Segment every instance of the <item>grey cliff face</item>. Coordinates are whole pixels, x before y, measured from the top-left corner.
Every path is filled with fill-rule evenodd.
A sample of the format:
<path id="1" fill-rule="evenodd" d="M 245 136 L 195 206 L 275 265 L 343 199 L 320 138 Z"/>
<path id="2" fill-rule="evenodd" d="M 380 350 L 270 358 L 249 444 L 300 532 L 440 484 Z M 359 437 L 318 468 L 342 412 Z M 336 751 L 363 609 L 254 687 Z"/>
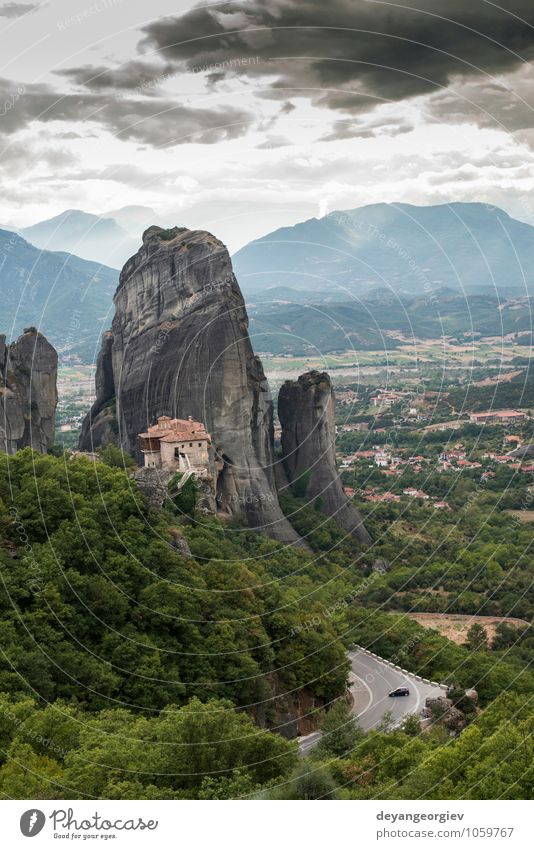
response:
<path id="1" fill-rule="evenodd" d="M 280 511 L 274 480 L 272 405 L 262 364 L 254 355 L 248 333 L 248 318 L 227 250 L 221 242 L 207 232 L 151 227 L 143 235 L 143 246 L 124 266 L 115 296 L 115 315 L 110 333 L 105 336 L 97 368 L 97 399 L 83 426 L 80 449 L 90 450 L 106 441 L 114 441 L 140 460 L 136 437 L 162 415 L 203 421 L 211 435 L 215 452 L 217 509 L 228 516 L 244 514 L 252 527 L 258 527 L 283 542 L 299 542 L 299 537 Z"/>
<path id="2" fill-rule="evenodd" d="M 112 368 L 112 356 L 113 334 L 109 331 L 103 334 L 101 346 L 97 359 L 95 381 L 95 401 L 89 413 L 84 420 L 79 441 L 79 445 L 82 450 L 92 451 L 92 446 L 103 446 L 107 444 L 117 444 L 118 428 L 116 418 L 115 389 Z"/>
<path id="3" fill-rule="evenodd" d="M 345 495 L 336 466 L 335 455 L 335 433 L 334 394 L 329 375 L 313 371 L 302 375 L 295 381 L 286 381 L 281 387 L 278 400 L 278 413 L 282 429 L 283 466 L 289 485 L 300 479 L 308 499 L 321 498 L 321 511 L 337 522 L 340 527 L 366 544 L 371 544 L 371 539 L 358 512 Z"/>
<path id="4" fill-rule="evenodd" d="M 34 329 L 29 329 L 23 333 L 15 343 L 6 347 L 5 336 L 0 336 L 0 451 L 11 454 L 24 447 L 30 447 L 43 454 L 53 445 L 57 399 L 57 352 L 44 336 Z"/>

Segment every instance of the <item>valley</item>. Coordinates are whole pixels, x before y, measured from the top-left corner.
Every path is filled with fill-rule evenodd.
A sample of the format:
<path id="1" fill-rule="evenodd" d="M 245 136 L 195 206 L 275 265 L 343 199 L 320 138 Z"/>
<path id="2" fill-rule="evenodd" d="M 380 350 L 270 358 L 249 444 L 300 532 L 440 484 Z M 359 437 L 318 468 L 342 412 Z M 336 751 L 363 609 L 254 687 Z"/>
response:
<path id="1" fill-rule="evenodd" d="M 54 774 L 77 794 L 115 796 L 114 772 L 123 771 L 133 752 L 144 780 L 122 781 L 119 793 L 138 798 L 292 798 L 316 771 L 333 799 L 410 798 L 426 780 L 428 758 L 442 758 L 442 784 L 450 792 L 448 760 L 462 754 L 471 734 L 484 727 L 493 764 L 501 745 L 501 730 L 514 710 L 529 723 L 528 702 L 534 689 L 531 670 L 532 570 L 534 471 L 534 381 L 530 368 L 531 345 L 524 332 L 439 335 L 431 323 L 420 335 L 404 331 L 388 301 L 376 307 L 390 314 L 380 347 L 364 339 L 349 349 L 280 351 L 273 336 L 258 334 L 259 312 L 251 305 L 251 321 L 224 245 L 208 232 L 153 227 L 144 232 L 142 248 L 125 265 L 94 365 L 66 348 L 59 351 L 56 429 L 32 452 L 32 428 L 1 458 L 0 497 L 5 533 L 0 559 L 8 589 L 2 603 L 6 665 L 0 665 L 0 684 L 7 714 L 16 716 L 20 698 L 32 729 L 64 722 L 67 756 L 30 750 L 36 799 Z M 109 723 L 134 743 L 105 750 L 110 766 L 87 770 L 95 740 Z M 379 766 L 392 745 L 411 759 L 410 780 Z M 153 776 L 142 739 L 148 728 L 156 748 L 170 737 L 171 750 L 157 755 L 165 775 Z M 200 743 L 224 738 L 198 768 L 182 748 L 192 737 Z M 6 389 L 26 387 L 32 370 L 21 362 L 15 383 L 5 360 Z M 14 793 L 22 772 L 0 766 L 0 790 Z M 454 793 L 477 793 L 468 777 L 457 777 Z M 14 721 L 7 733 L 15 752 L 24 742 Z M 42 385 L 40 378 L 30 408 L 37 423 Z M 32 327 L 24 335 L 48 351 L 44 337 Z M 26 670 L 22 690 L 9 669 Z M 409 692 L 391 700 L 390 693 L 407 685 Z M 64 721 L 58 706 L 67 701 L 70 711 Z M 169 766 L 179 762 L 182 773 L 171 777 Z M 221 764 L 231 777 L 213 778 Z M 299 339 L 289 324 L 280 333 Z M 240 746 L 241 730 L 252 742 Z M 378 318 L 369 311 L 366 327 Z"/>
<path id="2" fill-rule="evenodd" d="M 271 389 L 276 393 L 284 380 L 294 379 L 307 370 L 328 370 L 337 389 L 355 384 L 388 386 L 391 382 L 400 381 L 409 388 L 423 379 L 431 381 L 450 379 L 478 384 L 495 385 L 521 375 L 532 353 L 532 347 L 521 346 L 519 350 L 512 340 L 491 337 L 474 340 L 468 345 L 449 339 L 437 340 L 415 339 L 387 352 L 355 349 L 337 353 L 296 357 L 291 355 L 275 356 L 265 352 L 260 353 Z M 94 400 L 94 364 L 65 365 L 60 363 L 58 370 L 59 415 L 57 424 L 58 440 L 70 448 L 74 445 L 75 436 L 79 436 L 83 415 Z M 437 421 L 428 427 L 440 426 Z M 60 430 L 65 424 L 70 430 Z"/>

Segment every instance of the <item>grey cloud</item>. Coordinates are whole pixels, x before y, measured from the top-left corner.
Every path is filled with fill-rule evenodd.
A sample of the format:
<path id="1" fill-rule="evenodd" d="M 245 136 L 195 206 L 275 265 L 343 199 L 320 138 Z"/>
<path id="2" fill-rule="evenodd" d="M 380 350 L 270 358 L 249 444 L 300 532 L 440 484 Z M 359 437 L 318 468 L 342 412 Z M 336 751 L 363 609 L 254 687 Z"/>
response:
<path id="1" fill-rule="evenodd" d="M 95 91 L 106 90 L 131 90 L 142 89 L 144 93 L 156 92 L 159 83 L 164 82 L 167 77 L 173 73 L 173 68 L 170 64 L 152 63 L 136 60 L 125 63 L 114 69 L 102 65 L 98 66 L 87 65 L 69 68 L 54 72 L 60 76 L 65 77 L 78 85 Z"/>
<path id="2" fill-rule="evenodd" d="M 40 5 L 39 3 L 19 3 L 9 2 L 0 6 L 0 17 L 11 18 L 18 18 L 30 12 L 36 11 Z"/>
<path id="3" fill-rule="evenodd" d="M 260 144 L 256 146 L 258 150 L 259 149 L 275 149 L 288 146 L 292 144 L 290 140 L 280 135 L 273 135 L 271 136 L 267 136 L 266 140 Z"/>
<path id="4" fill-rule="evenodd" d="M 228 107 L 216 109 L 191 108 L 186 106 L 158 101 L 157 108 L 151 103 L 128 104 L 123 101 L 118 106 L 114 104 L 108 111 L 110 129 L 120 138 L 132 140 L 158 147 L 175 145 L 193 141 L 202 144 L 211 144 L 241 136 L 248 131 L 254 116 L 236 107 Z"/>
<path id="5" fill-rule="evenodd" d="M 290 101 L 286 101 L 282 106 L 280 110 L 281 114 L 288 114 L 295 110 L 296 108 L 294 104 Z"/>
<path id="6" fill-rule="evenodd" d="M 511 132 L 534 127 L 534 63 L 522 66 L 521 73 L 506 74 L 501 80 L 467 81 L 455 81 L 451 88 L 427 99 L 425 107 L 428 116 L 436 120 L 460 123 L 466 122 L 485 127 L 500 127 Z"/>
<path id="7" fill-rule="evenodd" d="M 483 175 L 477 171 L 469 171 L 463 170 L 459 172 L 448 172 L 443 174 L 429 175 L 428 174 L 427 181 L 430 186 L 435 186 L 448 185 L 453 183 L 464 184 L 470 182 L 476 182 L 481 179 Z"/>
<path id="8" fill-rule="evenodd" d="M 297 0 L 230 0 L 215 6 L 202 5 L 175 17 L 154 21 L 145 27 L 140 49 L 157 49 L 165 59 L 188 69 L 224 64 L 226 74 L 257 78 L 275 76 L 270 83 L 273 93 L 287 98 L 288 90 L 310 98 L 324 107 L 358 113 L 375 105 L 375 99 L 397 100 L 432 92 L 447 85 L 453 76 L 502 73 L 519 65 L 523 59 L 534 58 L 534 7 L 530 0 L 509 0 L 506 10 L 485 0 L 405 0 L 402 6 L 379 0 Z"/>
<path id="9" fill-rule="evenodd" d="M 36 163 L 34 152 L 26 143 L 16 142 L 5 147 L 2 151 L 0 157 L 0 169 L 5 177 L 14 178 L 29 174 Z M 75 164 L 77 160 L 74 154 L 64 148 L 56 147 L 42 147 L 39 151 L 38 165 L 47 165 L 53 172 Z"/>
<path id="10" fill-rule="evenodd" d="M 59 95 L 48 86 L 43 84 L 21 85 L 7 79 L 0 79 L 0 135 L 7 135 L 25 127 L 33 121 L 44 123 L 60 120 L 73 124 L 95 122 L 118 137 L 153 146 L 172 146 L 191 141 L 204 144 L 209 144 L 243 135 L 255 117 L 239 107 L 229 106 L 214 108 L 194 108 L 172 100 L 116 99 L 97 93 Z"/>
<path id="11" fill-rule="evenodd" d="M 378 136 L 386 136 L 393 137 L 410 132 L 414 129 L 414 125 L 408 121 L 399 119 L 395 122 L 384 118 L 379 121 L 336 121 L 329 132 L 320 139 L 323 141 L 327 141 L 351 138 L 375 138 Z"/>
<path id="12" fill-rule="evenodd" d="M 206 77 L 207 81 L 210 86 L 214 86 L 218 83 L 223 81 L 226 77 L 224 72 L 215 72 L 209 73 Z"/>

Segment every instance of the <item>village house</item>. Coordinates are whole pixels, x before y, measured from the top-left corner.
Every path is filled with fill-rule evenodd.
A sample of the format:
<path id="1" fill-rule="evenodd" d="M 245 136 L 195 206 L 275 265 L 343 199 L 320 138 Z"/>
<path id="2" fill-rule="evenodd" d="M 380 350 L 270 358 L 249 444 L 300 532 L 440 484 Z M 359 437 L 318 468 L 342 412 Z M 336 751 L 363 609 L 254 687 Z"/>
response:
<path id="1" fill-rule="evenodd" d="M 379 467 L 388 467 L 390 460 L 390 456 L 387 452 L 383 451 L 378 451 L 375 453 L 374 460 L 375 464 Z"/>
<path id="2" fill-rule="evenodd" d="M 400 502 L 400 496 L 390 492 L 380 493 L 368 492 L 370 493 L 365 494 L 365 500 L 371 503 L 394 502 Z"/>
<path id="3" fill-rule="evenodd" d="M 455 461 L 466 460 L 466 455 L 465 451 L 453 449 L 448 451 L 443 456 L 450 461 L 457 460 Z"/>
<path id="4" fill-rule="evenodd" d="M 352 456 L 353 459 L 373 459 L 375 455 L 375 450 L 360 450 L 355 452 Z"/>
<path id="5" fill-rule="evenodd" d="M 467 468 L 480 468 L 481 466 L 480 462 L 465 460 L 467 459 L 459 459 L 457 462 L 458 467 L 462 469 Z"/>
<path id="6" fill-rule="evenodd" d="M 477 413 L 469 413 L 469 421 L 476 424 L 493 423 L 511 423 L 522 420 L 526 418 L 526 413 L 514 410 L 503 410 L 499 411 L 488 411 Z"/>
<path id="7" fill-rule="evenodd" d="M 514 445 L 518 448 L 521 444 L 521 437 L 517 435 L 506 435 L 503 441 L 505 445 Z"/>
<path id="8" fill-rule="evenodd" d="M 429 500 L 430 496 L 424 492 L 415 488 L 410 487 L 403 489 L 403 494 L 411 497 L 418 498 L 424 500 Z"/>
<path id="9" fill-rule="evenodd" d="M 186 419 L 173 419 L 167 416 L 160 416 L 155 425 L 149 427 L 147 432 L 138 435 L 139 447 L 144 456 L 144 467 L 159 468 L 170 471 L 174 470 L 183 473 L 193 471 L 200 477 L 206 477 L 210 476 L 211 454 L 211 436 L 206 430 L 204 424 L 194 421 L 191 416 Z"/>
<path id="10" fill-rule="evenodd" d="M 502 455 L 495 455 L 494 458 L 495 462 L 499 463 L 500 464 L 508 464 L 512 466 L 513 466 L 513 462 L 514 458 L 509 454 L 506 454 Z"/>
<path id="11" fill-rule="evenodd" d="M 375 396 L 371 397 L 371 401 L 374 406 L 392 406 L 402 400 L 405 394 L 404 392 L 388 392 L 380 390 Z"/>

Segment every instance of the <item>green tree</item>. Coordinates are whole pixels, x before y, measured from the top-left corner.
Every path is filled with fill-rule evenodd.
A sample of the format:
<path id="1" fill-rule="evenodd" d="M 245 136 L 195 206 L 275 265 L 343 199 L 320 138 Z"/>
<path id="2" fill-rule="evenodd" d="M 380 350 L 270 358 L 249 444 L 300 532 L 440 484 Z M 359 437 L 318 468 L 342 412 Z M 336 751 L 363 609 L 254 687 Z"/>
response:
<path id="1" fill-rule="evenodd" d="M 322 754 L 339 757 L 348 753 L 362 737 L 363 733 L 357 724 L 346 699 L 341 696 L 331 707 L 327 712 L 321 724 L 321 730 L 323 734 L 320 741 L 319 748 Z"/>
<path id="2" fill-rule="evenodd" d="M 310 761 L 301 765 L 289 781 L 276 786 L 267 794 L 267 798 L 274 799 L 297 800 L 333 800 L 338 798 L 335 782 L 327 768 L 314 761 Z"/>
<path id="3" fill-rule="evenodd" d="M 98 453 L 104 463 L 110 467 L 126 469 L 130 469 L 135 468 L 135 461 L 132 456 L 128 454 L 118 447 L 109 442 L 108 444 L 98 449 Z"/>
<path id="4" fill-rule="evenodd" d="M 477 652 L 487 650 L 488 646 L 488 640 L 486 631 L 480 623 L 474 622 L 467 631 L 465 646 L 472 652 Z"/>
<path id="5" fill-rule="evenodd" d="M 421 724 L 419 718 L 414 714 L 409 714 L 405 719 L 402 725 L 402 729 L 406 735 L 414 737 L 420 734 L 421 730 Z"/>

